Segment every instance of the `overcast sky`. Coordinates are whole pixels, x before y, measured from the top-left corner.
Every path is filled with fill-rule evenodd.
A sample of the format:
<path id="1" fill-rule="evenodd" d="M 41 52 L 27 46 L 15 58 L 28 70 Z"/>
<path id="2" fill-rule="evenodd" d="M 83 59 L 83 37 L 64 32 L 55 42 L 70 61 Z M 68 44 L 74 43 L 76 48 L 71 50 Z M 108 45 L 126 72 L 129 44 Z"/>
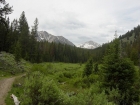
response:
<path id="1" fill-rule="evenodd" d="M 13 13 L 9 15 L 11 21 L 14 19 L 19 19 L 20 15 L 21 15 L 22 11 L 25 11 L 25 15 L 27 19 L 28 23 L 30 27 L 33 26 L 33 23 L 36 17 L 38 18 L 39 22 L 39 31 L 46 31 L 56 36 L 63 36 L 72 42 L 76 45 L 87 41 L 92 40 L 100 44 L 106 43 L 114 38 L 115 31 L 117 30 L 117 32 L 118 36 L 124 34 L 129 30 L 133 29 L 135 27 L 139 24 L 140 24 L 140 0 L 6 0 L 13 8 L 14 9 Z"/>

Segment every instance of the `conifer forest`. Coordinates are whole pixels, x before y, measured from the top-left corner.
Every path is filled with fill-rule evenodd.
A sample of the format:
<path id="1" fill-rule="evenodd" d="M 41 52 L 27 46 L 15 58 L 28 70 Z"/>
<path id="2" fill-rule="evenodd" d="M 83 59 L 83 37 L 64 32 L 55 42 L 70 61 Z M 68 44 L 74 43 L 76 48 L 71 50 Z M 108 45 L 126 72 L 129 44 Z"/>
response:
<path id="1" fill-rule="evenodd" d="M 14 101 L 10 97 L 11 94 L 15 94 L 18 98 L 20 102 L 20 105 L 140 105 L 140 25 L 138 25 L 124 34 L 118 37 L 114 37 L 111 42 L 104 43 L 100 46 L 94 49 L 86 49 L 73 46 L 65 44 L 45 41 L 37 41 L 36 38 L 38 33 L 39 23 L 39 17 L 37 18 L 35 17 L 32 23 L 32 27 L 29 26 L 24 10 L 21 14 L 18 19 L 11 20 L 8 16 L 14 12 L 14 8 L 8 3 L 4 0 L 0 0 L 0 81 L 3 79 L 17 76 L 9 92 L 6 94 L 5 101 L 6 105 L 14 105 Z M 20 78 L 19 75 L 23 75 Z"/>

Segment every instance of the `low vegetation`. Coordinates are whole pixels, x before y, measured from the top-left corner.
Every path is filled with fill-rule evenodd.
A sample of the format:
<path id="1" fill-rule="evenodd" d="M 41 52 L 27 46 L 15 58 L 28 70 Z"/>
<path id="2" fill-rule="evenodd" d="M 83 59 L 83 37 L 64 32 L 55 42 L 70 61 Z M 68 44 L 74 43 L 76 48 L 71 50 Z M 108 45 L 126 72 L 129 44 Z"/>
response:
<path id="1" fill-rule="evenodd" d="M 135 104 L 137 105 L 139 102 L 139 93 L 140 91 L 139 86 L 140 88 L 139 81 L 140 79 L 138 67 L 135 67 L 133 63 L 127 58 L 122 58 L 121 55 L 121 51 L 119 48 L 119 43 L 118 39 L 115 39 L 113 43 L 110 44 L 101 64 L 95 63 L 92 60 L 92 58 L 88 60 L 86 64 L 82 64 L 60 63 L 47 63 L 33 64 L 31 69 L 27 72 L 26 76 L 21 78 L 20 86 L 17 85 L 17 82 L 14 83 L 11 91 L 9 94 L 13 93 L 17 95 L 21 101 L 21 105 L 42 105 L 46 104 L 53 105 L 130 105 Z M 8 104 L 12 105 L 12 101 L 8 96 L 6 100 L 7 104 Z M 20 79 L 17 80 L 20 81 Z"/>
<path id="2" fill-rule="evenodd" d="M 22 74 L 23 73 L 27 71 L 25 70 L 27 70 L 31 67 L 30 63 L 22 59 L 18 62 L 16 62 L 15 57 L 15 56 L 9 53 L 4 52 L 0 52 L 0 79 L 8 76 L 13 76 L 18 74 Z"/>
<path id="3" fill-rule="evenodd" d="M 16 80 L 11 91 L 9 93 L 6 100 L 7 105 L 14 105 L 13 101 L 10 97 L 10 94 L 14 94 L 18 97 L 21 102 L 21 105 L 43 105 L 47 103 L 47 104 L 52 105 L 89 105 L 118 105 L 120 100 L 122 97 L 120 94 L 120 90 L 117 88 L 111 88 L 113 89 L 106 88 L 102 85 L 103 81 L 103 74 L 101 68 L 102 65 L 99 65 L 99 70 L 98 72 L 94 72 L 94 68 L 90 76 L 86 77 L 88 76 L 83 77 L 83 71 L 85 67 L 85 64 L 80 65 L 80 64 L 60 63 L 42 63 L 40 64 L 33 64 L 33 66 L 29 72 L 24 76 L 21 78 Z M 138 94 L 136 94 L 132 97 L 137 97 Z M 136 82 L 135 85 L 139 85 Z M 138 72 L 135 73 L 138 75 Z"/>
<path id="4" fill-rule="evenodd" d="M 57 105 L 86 105 L 93 102 L 98 104 L 94 104 L 97 105 L 101 103 L 114 103 L 112 102 L 108 102 L 107 96 L 105 94 L 105 90 L 104 92 L 101 88 L 101 83 L 98 78 L 100 76 L 97 74 L 93 74 L 93 72 L 89 78 L 85 77 L 82 77 L 84 67 L 85 69 L 85 64 L 80 65 L 80 64 L 60 63 L 42 63 L 40 64 L 34 64 L 30 71 L 27 73 L 26 77 L 22 77 L 21 79 L 16 80 L 11 91 L 8 96 L 6 100 L 7 104 L 14 105 L 12 99 L 10 99 L 9 95 L 13 93 L 14 94 L 19 97 L 20 101 L 21 99 L 21 104 L 26 105 L 45 105 L 43 104 L 47 103 L 50 105 L 56 104 Z M 21 86 L 17 86 L 20 82 Z M 104 97 L 104 99 L 101 98 Z"/>
<path id="5" fill-rule="evenodd" d="M 10 7 L 8 3 L 6 6 L 5 0 L 2 0 L 0 4 L 2 4 L 2 12 L 0 18 L 0 51 L 7 51 L 5 52 L 0 52 L 0 79 L 5 77 L 10 76 L 21 74 L 26 74 L 26 75 L 16 79 L 5 101 L 7 105 L 14 105 L 13 101 L 10 97 L 11 94 L 15 94 L 19 99 L 21 101 L 21 105 L 86 105 L 140 105 L 140 71 L 139 66 L 140 54 L 140 26 L 129 32 L 115 39 L 110 43 L 104 44 L 98 48 L 91 50 L 77 48 L 74 46 L 44 42 L 37 42 L 35 38 L 38 30 L 38 20 L 36 17 L 34 24 L 30 32 L 27 20 L 25 16 L 25 12 L 23 12 L 18 20 L 14 19 L 10 25 L 9 18 L 4 18 L 12 12 L 12 7 Z M 33 62 L 30 64 L 28 61 Z"/>

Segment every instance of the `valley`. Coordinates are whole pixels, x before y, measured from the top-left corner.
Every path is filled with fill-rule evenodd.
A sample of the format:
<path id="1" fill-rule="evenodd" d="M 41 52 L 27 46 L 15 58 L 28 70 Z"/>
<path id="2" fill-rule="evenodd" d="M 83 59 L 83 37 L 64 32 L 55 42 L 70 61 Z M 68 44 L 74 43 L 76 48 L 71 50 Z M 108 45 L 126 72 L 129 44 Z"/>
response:
<path id="1" fill-rule="evenodd" d="M 43 1 L 39 2 L 35 0 L 14 1 L 2 0 L 0 2 L 0 105 L 15 105 L 13 99 L 16 96 L 19 100 L 21 105 L 139 105 L 140 103 L 140 25 L 136 26 L 136 23 L 139 24 L 139 3 L 129 1 L 101 1 L 103 2 L 89 0 L 88 2 L 83 0 L 77 1 L 70 0 L 72 2 L 61 0 L 53 2 L 51 1 Z M 77 47 L 75 44 L 82 43 Z M 9 5 L 11 4 L 16 5 L 16 7 Z M 125 3 L 129 4 L 127 8 Z M 18 101 L 16 105 L 20 105 Z M 29 21 L 25 18 L 28 17 Z M 21 13 L 19 16 L 19 10 Z M 13 17 L 9 17 L 11 14 Z M 44 31 L 38 31 L 40 30 L 46 30 Z M 103 43 L 101 45 L 97 43 Z M 116 8 L 116 3 L 118 4 Z M 131 5 L 133 3 L 136 5 Z M 113 35 L 115 30 L 115 35 Z M 11 98 L 11 94 L 13 98 Z"/>

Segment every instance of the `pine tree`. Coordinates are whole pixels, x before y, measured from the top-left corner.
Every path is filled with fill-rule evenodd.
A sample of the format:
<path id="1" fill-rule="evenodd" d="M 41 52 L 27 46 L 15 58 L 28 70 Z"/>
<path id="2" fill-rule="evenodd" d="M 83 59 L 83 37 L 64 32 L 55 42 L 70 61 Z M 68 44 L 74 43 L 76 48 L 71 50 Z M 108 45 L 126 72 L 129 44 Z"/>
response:
<path id="1" fill-rule="evenodd" d="M 98 70 L 98 63 L 95 63 L 94 66 L 94 72 L 98 72 L 99 68 Z"/>
<path id="2" fill-rule="evenodd" d="M 38 26 L 39 23 L 37 17 L 34 22 L 34 26 L 32 26 L 32 30 L 31 34 L 35 37 L 37 36 Z"/>
<path id="3" fill-rule="evenodd" d="M 15 47 L 17 43 L 17 42 L 19 39 L 19 33 L 18 26 L 18 22 L 15 18 L 11 23 L 8 34 L 7 44 L 9 44 L 9 48 L 8 52 L 15 54 L 14 53 Z"/>
<path id="4" fill-rule="evenodd" d="M 8 24 L 9 26 L 8 22 L 9 24 L 9 20 L 5 18 L 4 22 L 5 20 L 5 24 L 4 25 L 1 21 L 0 24 L 0 51 L 7 51 L 7 50 L 9 46 L 8 47 L 6 41 L 7 43 L 7 37 L 9 29 Z M 6 26 L 5 27 L 5 25 L 6 25 Z"/>
<path id="5" fill-rule="evenodd" d="M 115 89 L 119 89 L 119 92 L 121 96 L 121 101 L 120 99 L 119 105 L 123 105 L 126 104 L 124 105 L 132 104 L 134 100 L 134 95 L 136 94 L 131 94 L 136 90 L 133 87 L 134 85 L 135 71 L 133 63 L 128 59 L 124 58 L 122 58 L 120 57 L 119 40 L 117 39 L 115 39 L 113 43 L 111 43 L 108 50 L 106 55 L 104 57 L 103 66 L 102 70 L 103 68 L 104 74 L 104 84 L 103 82 L 104 87 L 108 88 L 112 90 L 113 88 Z"/>
<path id="6" fill-rule="evenodd" d="M 89 59 L 86 64 L 83 72 L 83 77 L 85 76 L 89 77 L 88 76 L 92 74 L 93 70 L 93 60 L 91 59 Z"/>
<path id="7" fill-rule="evenodd" d="M 16 44 L 14 53 L 16 62 L 18 63 L 20 61 L 21 57 L 21 46 L 19 40 Z"/>
<path id="8" fill-rule="evenodd" d="M 31 34 L 30 38 L 30 42 L 29 47 L 30 47 L 29 52 L 29 59 L 31 62 L 35 62 L 36 56 L 37 58 L 37 53 L 38 49 L 37 44 L 36 37 L 38 33 L 37 34 L 38 30 L 38 23 L 39 25 L 37 17 L 34 22 L 34 26 L 32 26 Z"/>
<path id="9" fill-rule="evenodd" d="M 8 26 L 6 22 L 5 16 L 12 13 L 13 9 L 12 11 L 12 7 L 10 7 L 8 3 L 7 4 L 5 0 L 0 0 L 0 24 L 3 24 L 8 30 Z"/>
<path id="10" fill-rule="evenodd" d="M 19 32 L 20 35 L 19 40 L 21 44 L 21 54 L 24 59 L 28 60 L 27 56 L 30 56 L 28 55 L 29 53 L 29 49 L 30 51 L 29 46 L 30 41 L 29 38 L 29 28 L 27 20 L 25 16 L 25 12 L 23 11 L 20 17 L 19 22 L 19 30 L 18 28 Z"/>

